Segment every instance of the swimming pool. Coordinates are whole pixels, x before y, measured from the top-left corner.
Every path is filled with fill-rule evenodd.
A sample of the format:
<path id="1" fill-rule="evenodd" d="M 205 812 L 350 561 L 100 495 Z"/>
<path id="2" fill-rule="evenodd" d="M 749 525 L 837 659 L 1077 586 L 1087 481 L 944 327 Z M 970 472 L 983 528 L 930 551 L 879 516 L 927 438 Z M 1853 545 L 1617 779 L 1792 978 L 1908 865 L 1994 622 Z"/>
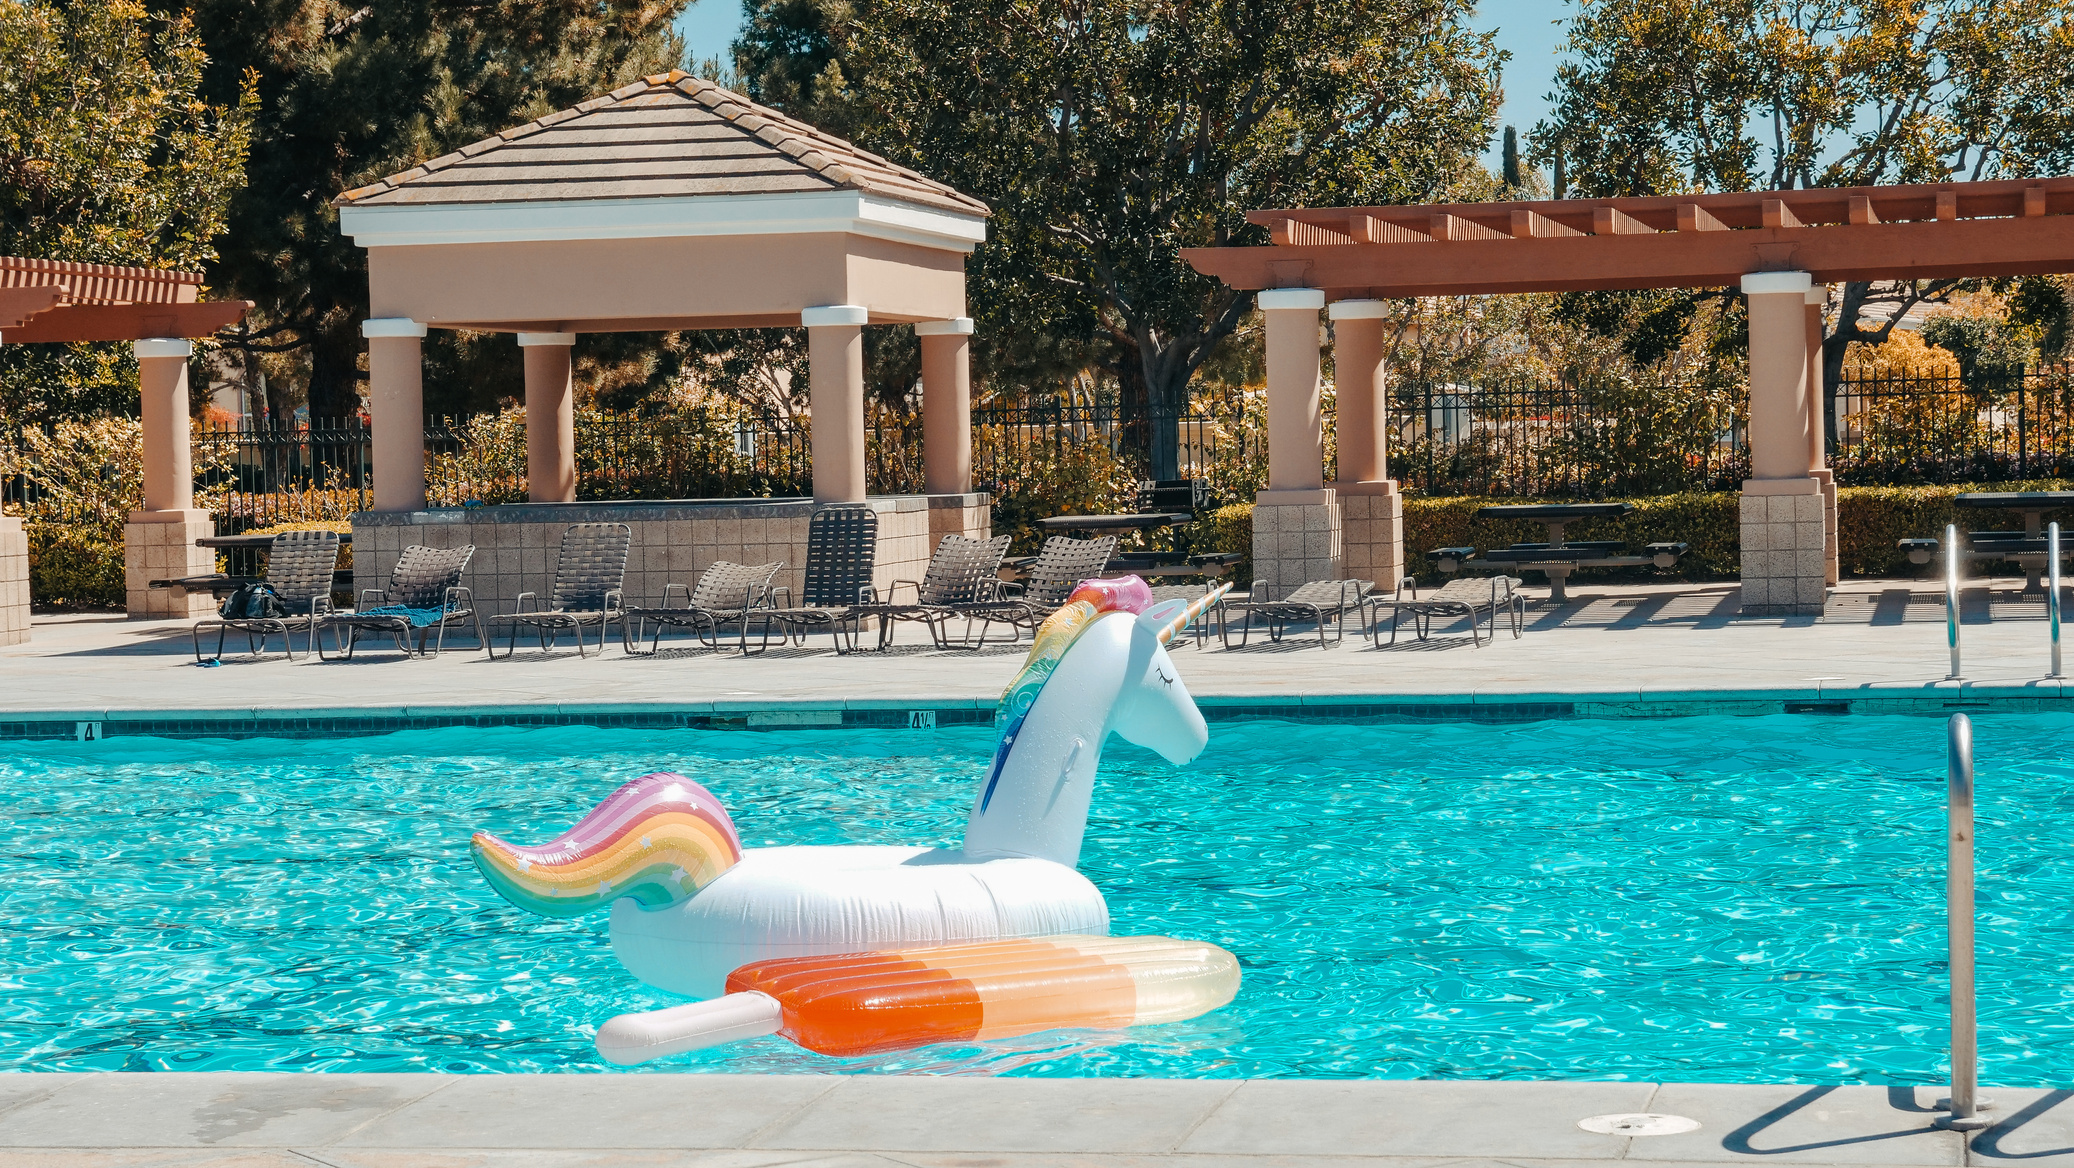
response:
<path id="1" fill-rule="evenodd" d="M 1233 1005 L 1192 1022 L 1122 1033 L 1070 1032 L 859 1059 L 826 1059 L 772 1038 L 649 1064 L 643 1072 L 915 1071 L 1053 1076 L 1611 1078 L 1707 1081 L 1935 1082 L 1943 1073 L 1942 722 L 1933 718 L 1776 716 L 1367 727 L 1244 721 L 1213 726 L 1210 750 L 1185 770 L 1117 741 L 1106 755 L 1081 869 L 1108 895 L 1116 931 L 1210 939 L 1242 958 L 1246 984 Z M 473 871 L 465 845 L 476 827 L 531 842 L 560 832 L 623 779 L 660 768 L 697 776 L 728 804 L 747 844 L 955 841 L 992 743 L 991 730 L 721 732 L 560 728 L 422 731 L 355 739 L 22 744 L 0 767 L 9 838 L 0 850 L 0 1070 L 606 1070 L 589 1045 L 597 1022 L 678 1001 L 633 981 L 611 958 L 603 915 L 553 922 L 505 906 Z M 1978 715 L 1982 1081 L 2041 1086 L 2074 1078 L 2073 954 L 2074 716 Z"/>

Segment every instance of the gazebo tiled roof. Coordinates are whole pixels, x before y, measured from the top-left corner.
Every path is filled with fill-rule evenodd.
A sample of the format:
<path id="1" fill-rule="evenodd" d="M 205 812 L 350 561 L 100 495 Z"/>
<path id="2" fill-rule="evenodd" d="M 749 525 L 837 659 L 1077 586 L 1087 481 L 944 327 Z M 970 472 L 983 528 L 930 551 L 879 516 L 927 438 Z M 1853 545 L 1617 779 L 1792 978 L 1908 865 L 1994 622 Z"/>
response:
<path id="1" fill-rule="evenodd" d="M 980 201 L 702 79 L 677 71 L 650 77 L 340 196 L 337 206 L 460 206 L 496 203 L 688 197 L 704 195 L 774 195 L 847 190 L 967 215 L 986 216 L 990 210 Z"/>

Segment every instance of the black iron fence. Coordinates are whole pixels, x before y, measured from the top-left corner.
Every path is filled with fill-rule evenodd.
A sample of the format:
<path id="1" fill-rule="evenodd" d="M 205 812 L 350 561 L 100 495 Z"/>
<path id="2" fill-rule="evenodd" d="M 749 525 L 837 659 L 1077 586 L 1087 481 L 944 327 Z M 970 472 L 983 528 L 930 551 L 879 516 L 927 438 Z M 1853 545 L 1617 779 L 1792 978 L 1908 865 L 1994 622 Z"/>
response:
<path id="1" fill-rule="evenodd" d="M 1833 464 L 1840 482 L 1858 485 L 2004 481 L 2074 476 L 2074 367 L 2062 365 L 2025 369 L 1987 369 L 1949 378 L 1901 377 L 1847 379 L 1836 387 L 1830 438 Z"/>
<path id="2" fill-rule="evenodd" d="M 363 424 L 352 420 L 293 428 L 246 429 L 198 426 L 192 437 L 193 459 L 198 472 L 198 487 L 215 512 L 218 534 L 232 534 L 281 523 L 343 519 L 371 505 L 372 451 L 370 436 Z"/>

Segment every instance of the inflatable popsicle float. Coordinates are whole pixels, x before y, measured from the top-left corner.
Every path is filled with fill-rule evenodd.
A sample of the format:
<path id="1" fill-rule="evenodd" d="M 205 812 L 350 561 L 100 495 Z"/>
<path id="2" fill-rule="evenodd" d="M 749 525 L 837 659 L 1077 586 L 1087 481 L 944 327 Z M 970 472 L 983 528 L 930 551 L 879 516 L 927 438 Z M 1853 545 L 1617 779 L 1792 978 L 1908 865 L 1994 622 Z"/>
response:
<path id="1" fill-rule="evenodd" d="M 656 988 L 712 1000 L 610 1020 L 598 1033 L 600 1054 L 621 1064 L 773 1032 L 825 1054 L 858 1054 L 944 1041 L 1001 1037 L 1063 1026 L 1106 1028 L 1189 1018 L 1229 1002 L 1239 986 L 1236 960 L 1215 946 L 1166 938 L 1112 938 L 1102 894 L 1075 870 L 1103 745 L 1111 731 L 1178 764 L 1192 760 L 1207 743 L 1207 729 L 1164 645 L 1224 593 L 1154 604 L 1142 579 L 1087 581 L 1038 631 L 1028 658 L 1000 700 L 998 742 L 958 848 L 862 846 L 744 848 L 724 808 L 706 789 L 684 776 L 657 773 L 629 782 L 564 835 L 540 847 L 515 846 L 483 832 L 473 838 L 474 861 L 494 888 L 520 908 L 565 918 L 610 906 L 613 953 L 634 976 Z"/>

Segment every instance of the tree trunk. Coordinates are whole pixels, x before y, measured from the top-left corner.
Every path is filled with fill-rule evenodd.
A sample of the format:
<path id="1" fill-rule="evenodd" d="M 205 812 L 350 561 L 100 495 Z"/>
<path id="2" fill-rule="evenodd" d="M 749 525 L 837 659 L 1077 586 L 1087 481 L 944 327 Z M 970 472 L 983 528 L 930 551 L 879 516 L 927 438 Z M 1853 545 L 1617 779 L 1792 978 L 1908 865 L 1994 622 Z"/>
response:
<path id="1" fill-rule="evenodd" d="M 1844 285 L 1836 323 L 1829 328 L 1824 338 L 1822 355 L 1823 405 L 1829 445 L 1833 451 L 1842 437 L 1836 403 L 1838 388 L 1850 344 L 1859 337 L 1856 321 L 1871 287 L 1870 282 L 1849 282 Z"/>
<path id="2" fill-rule="evenodd" d="M 1148 413 L 1147 442 L 1148 477 L 1154 480 L 1175 480 L 1181 477 L 1179 454 L 1180 440 L 1179 420 L 1187 405 L 1189 369 L 1188 364 L 1172 359 L 1172 353 L 1156 353 L 1153 346 L 1141 343 L 1139 353 Z"/>
<path id="3" fill-rule="evenodd" d="M 355 321 L 345 314 L 323 313 L 311 336 L 311 365 L 308 409 L 312 426 L 327 422 L 334 426 L 357 415 L 361 409 L 359 362 L 360 345 Z"/>

